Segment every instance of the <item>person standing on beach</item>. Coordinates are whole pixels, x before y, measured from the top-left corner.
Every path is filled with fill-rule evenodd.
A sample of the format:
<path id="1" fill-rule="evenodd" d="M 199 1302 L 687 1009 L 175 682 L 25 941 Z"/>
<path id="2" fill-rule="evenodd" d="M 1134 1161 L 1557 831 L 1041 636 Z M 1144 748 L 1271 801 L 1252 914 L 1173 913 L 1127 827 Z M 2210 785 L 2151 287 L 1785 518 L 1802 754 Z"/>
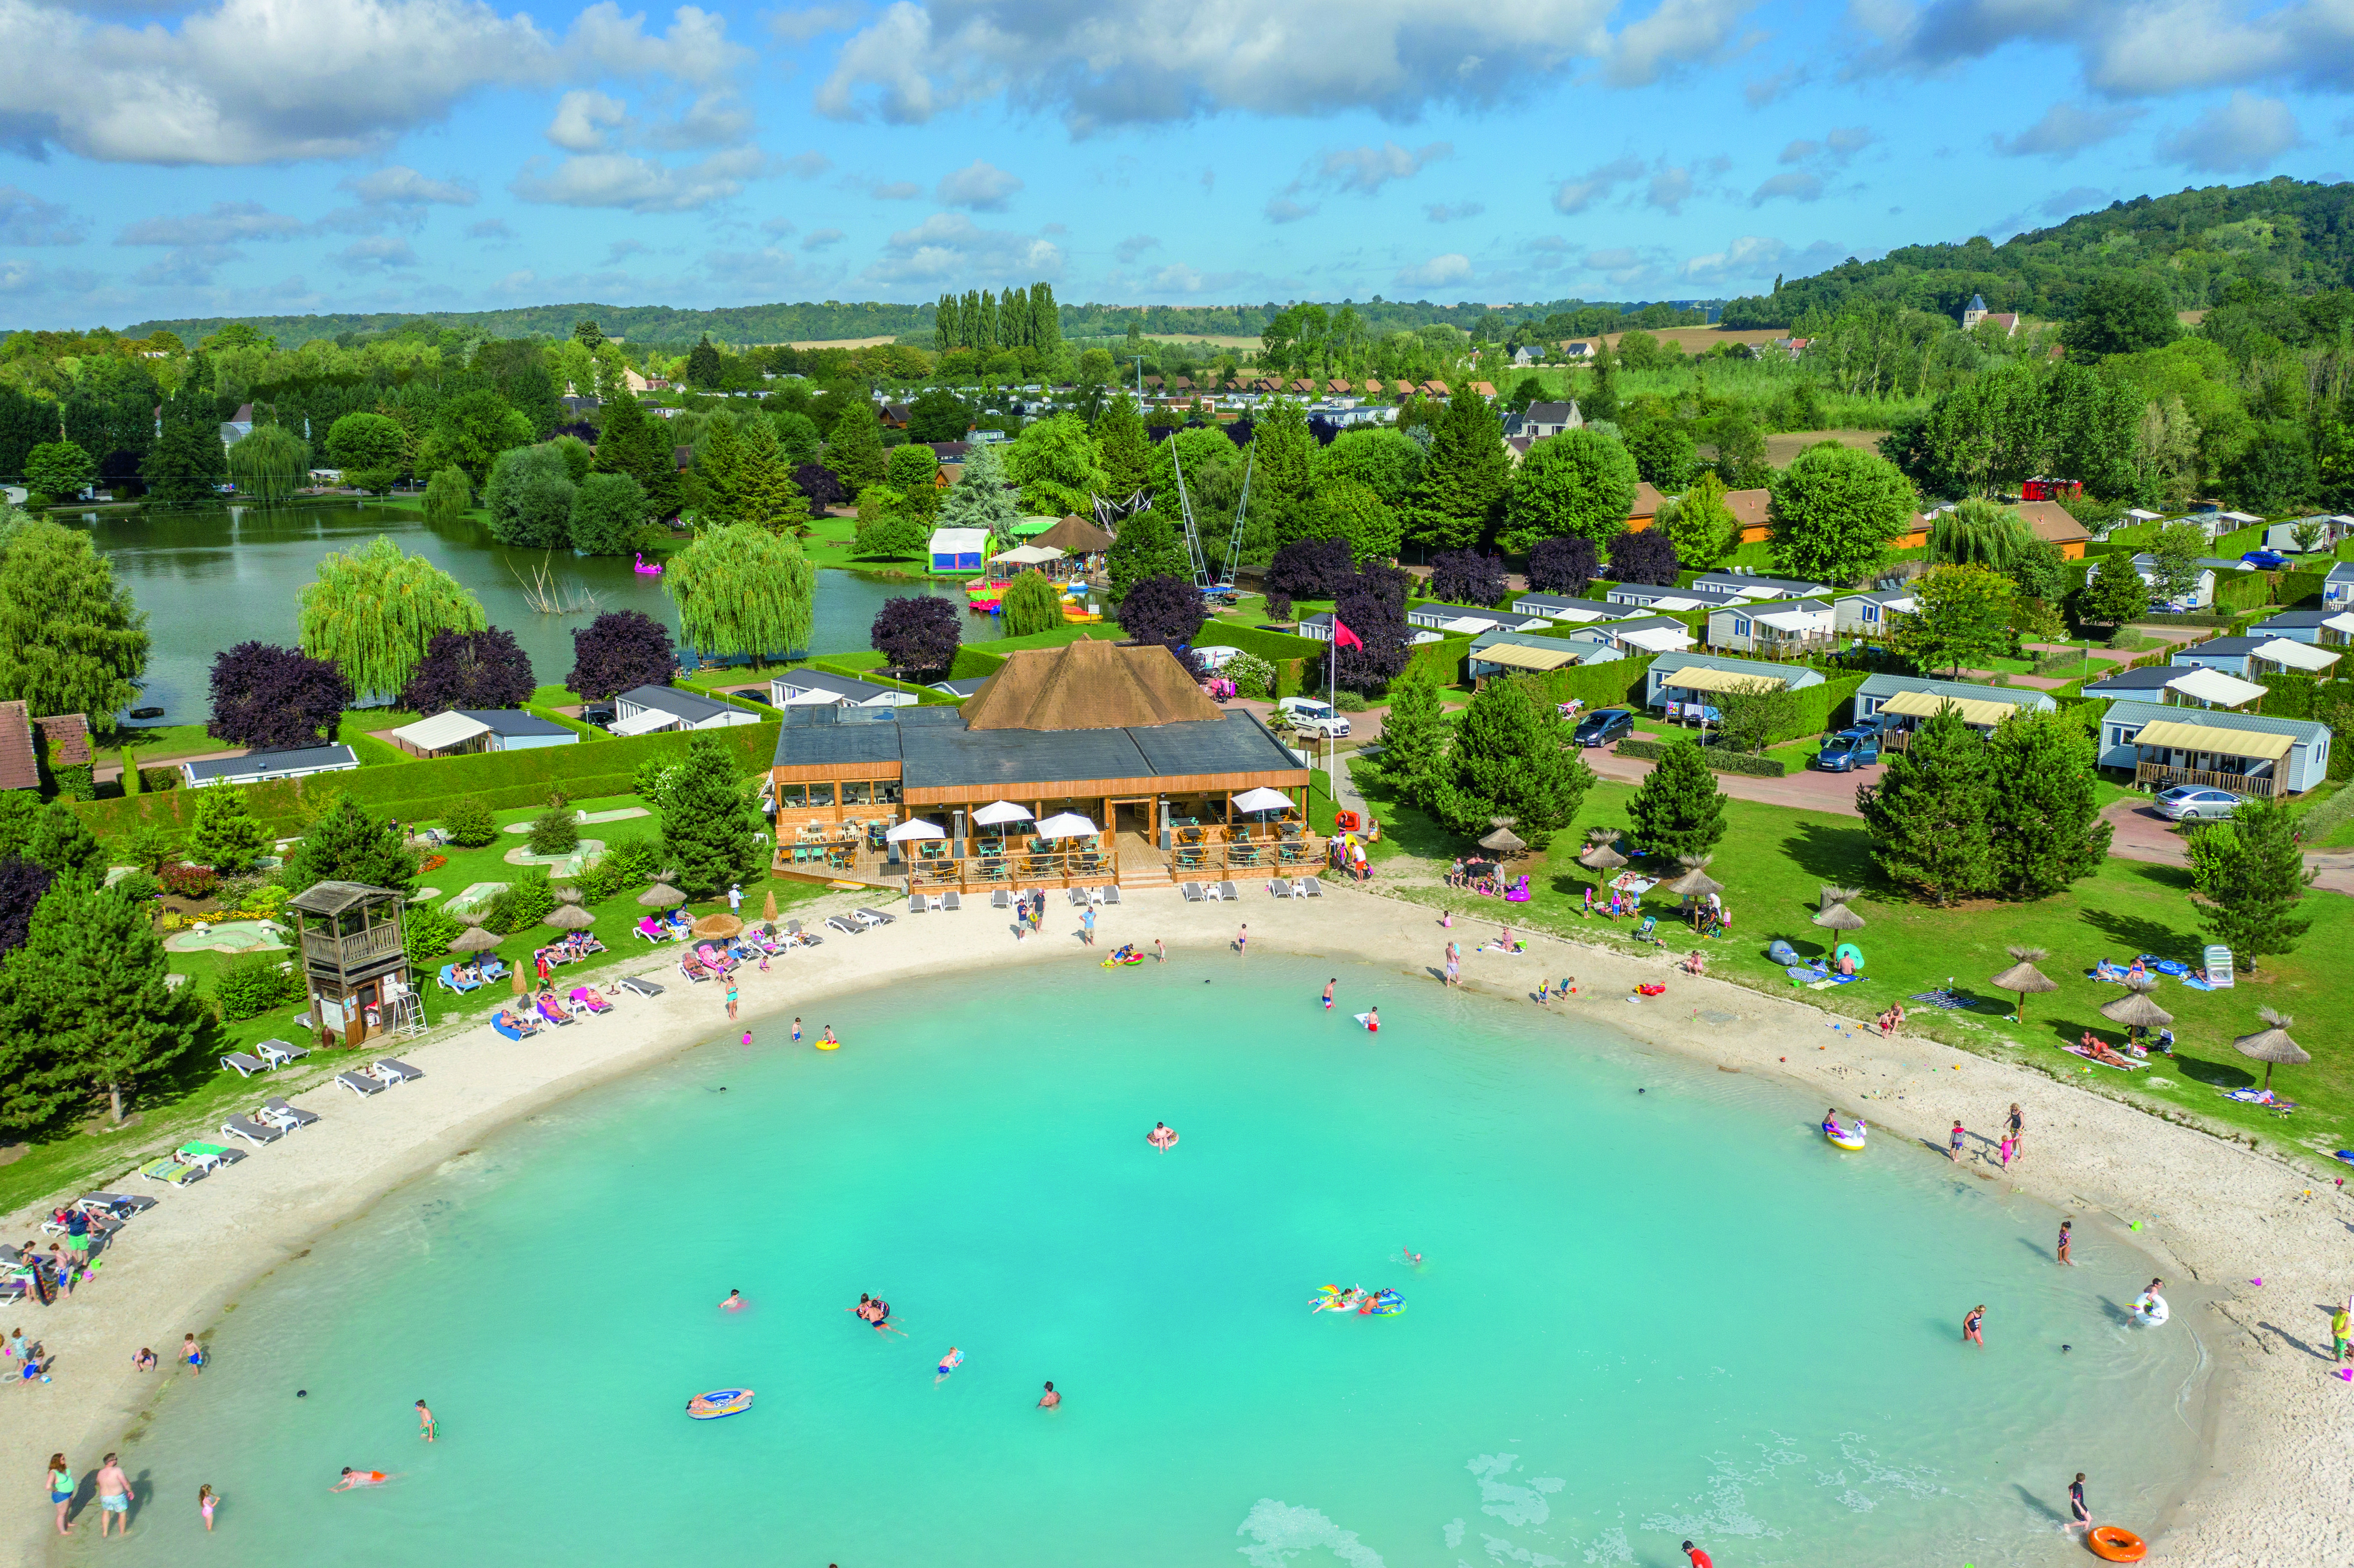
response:
<path id="1" fill-rule="evenodd" d="M 1166 962 L 1166 950 L 1161 939 L 1156 937 L 1154 943 L 1157 962 Z"/>
<path id="2" fill-rule="evenodd" d="M 95 1477 L 98 1500 L 101 1508 L 101 1537 L 106 1539 L 110 1520 L 115 1525 L 117 1536 L 128 1537 L 128 1508 L 132 1499 L 132 1484 L 127 1475 L 120 1468 L 117 1454 L 108 1453 Z"/>
<path id="3" fill-rule="evenodd" d="M 1235 948 L 1238 957 L 1243 956 L 1246 948 L 1247 936 L 1247 926 L 1246 922 L 1241 927 L 1235 943 Z"/>
<path id="4" fill-rule="evenodd" d="M 738 1013 L 739 992 L 737 980 L 731 976 L 728 980 L 726 994 L 726 1013 L 731 1022 L 737 1020 Z"/>
<path id="5" fill-rule="evenodd" d="M 1458 945 L 1451 939 L 1447 946 L 1444 966 L 1445 976 L 1444 982 L 1448 987 L 1458 986 L 1460 963 Z"/>
<path id="6" fill-rule="evenodd" d="M 2341 1364 L 2347 1360 L 2349 1351 L 2349 1333 L 2354 1333 L 2354 1313 L 2350 1313 L 2347 1306 L 2339 1305 L 2333 1313 L 2331 1319 L 2331 1331 L 2334 1345 L 2333 1361 Z"/>
<path id="7" fill-rule="evenodd" d="M 1963 1328 L 1963 1337 L 1966 1341 L 1975 1343 L 1983 1349 L 1982 1329 L 1986 1308 L 1981 1304 L 1973 1308 L 1964 1319 Z"/>
<path id="8" fill-rule="evenodd" d="M 48 1462 L 47 1478 L 50 1500 L 54 1504 L 56 1531 L 60 1535 L 69 1534 L 71 1529 L 67 1517 L 75 1489 L 75 1478 L 62 1453 L 54 1453 Z"/>
<path id="9" fill-rule="evenodd" d="M 1959 1163 L 1966 1138 L 1964 1124 L 1957 1118 L 1949 1133 L 1949 1162 Z"/>
<path id="10" fill-rule="evenodd" d="M 1091 905 L 1083 912 L 1081 926 L 1081 938 L 1083 944 L 1090 947 L 1094 946 L 1094 934 L 1096 919 L 1096 910 Z"/>
<path id="11" fill-rule="evenodd" d="M 2012 1102 L 2008 1114 L 2007 1128 L 2012 1148 L 2012 1157 L 2016 1158 L 2023 1147 L 2023 1117 L 2020 1107 L 2017 1102 Z"/>
<path id="12" fill-rule="evenodd" d="M 792 1022 L 791 1037 L 792 1042 L 797 1044 L 801 1043 L 802 1038 L 802 1020 L 797 1015 Z"/>
<path id="13" fill-rule="evenodd" d="M 2070 1529 L 2089 1528 L 2092 1522 L 2084 1494 L 2085 1474 L 2079 1471 L 2068 1489 L 2071 1511 Z"/>
<path id="14" fill-rule="evenodd" d="M 2062 1266 L 2070 1266 L 2072 1261 L 2071 1255 L 2073 1220 L 2062 1220 L 2057 1241 L 2057 1262 Z"/>
<path id="15" fill-rule="evenodd" d="M 415 1401 L 415 1409 L 420 1424 L 419 1437 L 429 1444 L 436 1440 L 436 1420 L 425 1400 L 421 1398 Z"/>

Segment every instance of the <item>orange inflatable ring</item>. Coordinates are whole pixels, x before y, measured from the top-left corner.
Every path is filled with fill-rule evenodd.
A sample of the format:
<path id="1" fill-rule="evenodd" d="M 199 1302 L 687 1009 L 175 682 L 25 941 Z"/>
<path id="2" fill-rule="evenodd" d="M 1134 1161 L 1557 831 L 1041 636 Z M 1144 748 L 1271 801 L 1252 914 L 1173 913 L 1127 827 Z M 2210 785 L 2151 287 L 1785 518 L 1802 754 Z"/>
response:
<path id="1" fill-rule="evenodd" d="M 2094 1554 L 2105 1561 L 2119 1563 L 2137 1563 L 2144 1560 L 2147 1552 L 2147 1543 L 2137 1534 L 2117 1526 L 2098 1526 L 2090 1531 L 2087 1537 L 2088 1544 Z"/>

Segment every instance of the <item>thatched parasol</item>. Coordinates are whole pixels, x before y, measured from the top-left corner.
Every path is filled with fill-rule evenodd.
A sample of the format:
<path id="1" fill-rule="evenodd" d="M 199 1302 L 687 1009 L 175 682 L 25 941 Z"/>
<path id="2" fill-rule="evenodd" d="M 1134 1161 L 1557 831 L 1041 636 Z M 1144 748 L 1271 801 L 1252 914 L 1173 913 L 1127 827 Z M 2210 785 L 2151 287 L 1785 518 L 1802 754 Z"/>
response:
<path id="1" fill-rule="evenodd" d="M 1846 904 L 1861 895 L 1862 889 L 1842 887 L 1831 885 L 1824 885 L 1819 887 L 1819 910 L 1827 910 L 1835 905 Z"/>
<path id="2" fill-rule="evenodd" d="M 2019 1000 L 2016 1020 L 2023 1024 L 2024 1000 L 2025 994 L 2049 992 L 2057 990 L 2057 984 L 2034 967 L 2037 961 L 2048 957 L 2048 949 L 2029 946 L 2011 946 L 2006 950 L 2018 961 L 1989 982 L 1994 988 L 2017 993 Z"/>
<path id="3" fill-rule="evenodd" d="M 584 898 L 583 891 L 575 885 L 567 883 L 555 886 L 553 890 L 557 899 L 563 904 L 577 905 L 582 903 Z"/>
<path id="4" fill-rule="evenodd" d="M 2236 1049 L 2248 1057 L 2266 1063 L 2264 1087 L 2269 1092 L 2273 1069 L 2275 1065 L 2306 1065 L 2312 1059 L 2288 1034 L 2287 1030 L 2294 1022 L 2293 1017 L 2266 1007 L 2259 1009 L 2259 1015 L 2270 1027 L 2252 1034 L 2236 1038 L 2233 1043 Z"/>
<path id="5" fill-rule="evenodd" d="M 1628 858 L 1615 849 L 1609 838 L 1596 838 L 1576 857 L 1581 864 L 1598 872 L 1618 869 L 1628 863 Z"/>
<path id="6" fill-rule="evenodd" d="M 642 906 L 652 908 L 667 908 L 685 902 L 685 894 L 665 883 L 657 883 L 648 888 L 638 896 L 637 902 Z"/>
<path id="7" fill-rule="evenodd" d="M 2130 1027 L 2155 1027 L 2172 1023 L 2173 1017 L 2155 1002 L 2145 987 L 2135 987 L 2126 995 L 2102 1006 L 2101 1013 L 2113 1022 Z"/>
<path id="8" fill-rule="evenodd" d="M 1502 854 L 1520 853 L 1527 848 L 1526 842 L 1511 831 L 1511 819 L 1494 819 L 1494 830 L 1478 841 L 1479 847 Z"/>
<path id="9" fill-rule="evenodd" d="M 527 970 L 523 965 L 516 965 L 510 969 L 511 990 L 513 995 L 521 996 L 526 993 L 528 988 Z"/>
<path id="10" fill-rule="evenodd" d="M 560 930 L 584 930 L 593 927 L 595 916 L 578 905 L 560 904 L 543 919 L 543 924 Z"/>
<path id="11" fill-rule="evenodd" d="M 744 922 L 737 916 L 728 912 L 716 912 L 695 920 L 691 929 L 695 936 L 723 938 L 731 938 L 740 933 L 744 927 Z"/>
<path id="12" fill-rule="evenodd" d="M 478 926 L 470 927 L 450 943 L 447 950 L 453 954 L 489 951 L 499 947 L 500 938 Z"/>
<path id="13" fill-rule="evenodd" d="M 1722 885 L 1707 875 L 1704 869 L 1713 857 L 1681 857 L 1688 868 L 1683 875 L 1665 885 L 1666 891 L 1681 896 L 1700 897 L 1723 891 Z"/>
<path id="14" fill-rule="evenodd" d="M 1851 931 L 1864 928 L 1866 923 L 1863 918 L 1844 903 L 1833 903 L 1812 917 L 1812 923 L 1819 927 L 1841 931 Z"/>
<path id="15" fill-rule="evenodd" d="M 771 888 L 766 892 L 763 907 L 763 920 L 773 927 L 779 916 L 775 889 Z"/>

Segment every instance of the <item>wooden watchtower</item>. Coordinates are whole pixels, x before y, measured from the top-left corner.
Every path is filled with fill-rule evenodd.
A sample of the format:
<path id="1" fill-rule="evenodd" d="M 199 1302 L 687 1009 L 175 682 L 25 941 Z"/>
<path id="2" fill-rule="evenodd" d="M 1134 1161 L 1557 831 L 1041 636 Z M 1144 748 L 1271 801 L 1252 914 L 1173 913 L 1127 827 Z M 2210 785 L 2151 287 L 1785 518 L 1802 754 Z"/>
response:
<path id="1" fill-rule="evenodd" d="M 402 1000 L 413 997 L 400 920 L 405 895 L 396 891 L 347 882 L 321 882 L 289 901 L 298 927 L 302 964 L 311 999 L 310 1023 L 326 1036 L 346 1046 L 357 1046 L 375 1034 L 398 1026 L 408 1008 Z"/>

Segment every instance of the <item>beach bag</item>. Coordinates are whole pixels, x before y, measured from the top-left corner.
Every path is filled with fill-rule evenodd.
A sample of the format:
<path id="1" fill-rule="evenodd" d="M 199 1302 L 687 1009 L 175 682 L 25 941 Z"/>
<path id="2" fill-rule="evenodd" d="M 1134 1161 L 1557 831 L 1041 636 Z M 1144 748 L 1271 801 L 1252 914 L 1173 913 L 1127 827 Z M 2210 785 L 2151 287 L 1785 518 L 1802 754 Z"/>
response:
<path id="1" fill-rule="evenodd" d="M 1800 958 L 1786 940 L 1776 939 L 1769 947 L 1766 953 L 1769 961 L 1785 968 L 1799 965 Z"/>

